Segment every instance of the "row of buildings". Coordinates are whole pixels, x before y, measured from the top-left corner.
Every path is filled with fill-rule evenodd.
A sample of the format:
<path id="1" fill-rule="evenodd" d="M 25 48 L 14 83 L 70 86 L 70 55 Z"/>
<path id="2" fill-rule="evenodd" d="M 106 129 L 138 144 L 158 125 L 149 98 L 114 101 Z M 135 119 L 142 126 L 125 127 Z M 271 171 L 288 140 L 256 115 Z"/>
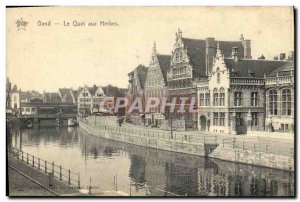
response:
<path id="1" fill-rule="evenodd" d="M 36 91 L 27 91 L 25 92 L 20 89 L 17 89 L 16 84 L 12 89 L 11 83 L 7 77 L 6 93 L 7 91 L 6 100 L 6 109 L 11 113 L 15 115 L 21 114 L 20 113 L 22 103 L 31 103 L 35 102 L 52 103 L 65 103 L 72 104 L 76 105 L 79 113 L 83 113 L 90 114 L 103 112 L 108 113 L 112 113 L 114 110 L 114 104 L 116 97 L 125 97 L 125 89 L 120 88 L 110 85 L 105 86 L 103 87 L 95 85 L 91 87 L 85 85 L 84 87 L 79 87 L 76 91 L 72 88 L 59 88 L 57 92 L 45 92 L 45 91 L 41 94 Z M 100 109 L 100 103 L 105 99 L 104 106 Z"/>
<path id="2" fill-rule="evenodd" d="M 193 107 L 197 112 L 177 114 L 161 113 L 160 106 L 151 109 L 149 113 L 138 113 L 137 111 L 127 112 L 127 120 L 135 124 L 148 125 L 169 129 L 175 125 L 176 129 L 207 131 L 212 132 L 238 134 L 254 131 L 293 131 L 294 125 L 294 55 L 292 51 L 287 55 L 281 53 L 272 60 L 266 60 L 263 55 L 257 59 L 253 59 L 251 53 L 251 40 L 245 39 L 242 34 L 238 41 L 220 41 L 213 38 L 199 39 L 184 38 L 180 29 L 176 33 L 175 43 L 170 55 L 159 54 L 155 43 L 154 43 L 149 66 L 140 65 L 128 74 L 129 82 L 127 97 L 130 103 L 137 97 L 142 97 L 145 102 L 150 97 L 167 97 L 170 102 L 175 97 L 197 97 L 197 102 Z"/>

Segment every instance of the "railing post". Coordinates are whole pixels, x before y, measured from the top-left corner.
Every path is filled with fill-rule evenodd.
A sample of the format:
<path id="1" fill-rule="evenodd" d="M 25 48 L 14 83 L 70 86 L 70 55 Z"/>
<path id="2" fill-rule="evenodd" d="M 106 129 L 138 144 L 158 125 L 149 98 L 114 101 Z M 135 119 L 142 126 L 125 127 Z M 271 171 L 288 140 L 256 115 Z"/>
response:
<path id="1" fill-rule="evenodd" d="M 235 148 L 235 139 L 234 137 L 233 142 L 232 148 Z"/>
<path id="2" fill-rule="evenodd" d="M 40 158 L 38 158 L 38 170 L 40 170 Z"/>
<path id="3" fill-rule="evenodd" d="M 92 194 L 91 188 L 92 189 L 91 183 L 92 179 L 90 177 L 90 179 L 89 192 L 87 193 L 91 194 Z"/>
<path id="4" fill-rule="evenodd" d="M 60 180 L 62 180 L 62 166 L 60 164 Z"/>
<path id="5" fill-rule="evenodd" d="M 27 152 L 27 164 L 29 164 L 29 154 Z"/>
<path id="6" fill-rule="evenodd" d="M 47 173 L 47 161 L 45 159 L 45 173 Z"/>
<path id="7" fill-rule="evenodd" d="M 80 173 L 78 173 L 78 189 L 80 189 Z"/>
<path id="8" fill-rule="evenodd" d="M 68 171 L 68 184 L 71 185 L 71 177 L 70 168 Z"/>
<path id="9" fill-rule="evenodd" d="M 116 176 L 116 180 L 115 187 L 116 191 L 118 191 L 117 178 L 117 174 Z"/>
<path id="10" fill-rule="evenodd" d="M 24 152 L 22 150 L 22 162 L 24 162 L 24 158 L 23 154 Z"/>
<path id="11" fill-rule="evenodd" d="M 145 193 L 146 191 L 145 195 L 147 196 L 148 195 L 147 190 L 147 185 L 145 185 Z"/>
<path id="12" fill-rule="evenodd" d="M 52 162 L 52 172 L 54 175 L 54 162 Z"/>
<path id="13" fill-rule="evenodd" d="M 19 155 L 20 153 L 18 149 L 17 150 L 17 159 L 19 159 Z"/>
<path id="14" fill-rule="evenodd" d="M 34 167 L 34 154 L 32 157 L 32 167 Z"/>
<path id="15" fill-rule="evenodd" d="M 129 184 L 129 196 L 133 196 L 131 194 L 131 181 Z"/>

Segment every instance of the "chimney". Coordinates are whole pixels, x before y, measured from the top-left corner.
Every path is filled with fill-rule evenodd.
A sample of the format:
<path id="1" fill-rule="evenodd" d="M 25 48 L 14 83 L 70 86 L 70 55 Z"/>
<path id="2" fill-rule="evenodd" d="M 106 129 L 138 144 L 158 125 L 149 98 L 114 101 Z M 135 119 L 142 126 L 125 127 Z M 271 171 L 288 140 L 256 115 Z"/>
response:
<path id="1" fill-rule="evenodd" d="M 233 60 L 236 62 L 238 61 L 238 48 L 236 47 L 232 47 L 232 51 L 231 55 Z"/>
<path id="2" fill-rule="evenodd" d="M 285 60 L 286 54 L 284 53 L 280 53 L 279 58 L 279 60 Z"/>
<path id="3" fill-rule="evenodd" d="M 242 33 L 240 36 L 240 41 L 244 41 L 244 38 Z"/>

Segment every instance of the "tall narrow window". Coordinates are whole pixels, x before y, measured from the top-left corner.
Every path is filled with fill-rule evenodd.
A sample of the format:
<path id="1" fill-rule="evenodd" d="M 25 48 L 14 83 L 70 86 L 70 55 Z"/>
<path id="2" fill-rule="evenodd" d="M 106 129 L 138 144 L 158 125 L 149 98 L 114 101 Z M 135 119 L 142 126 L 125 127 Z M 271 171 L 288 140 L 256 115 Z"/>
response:
<path id="1" fill-rule="evenodd" d="M 235 92 L 234 95 L 234 105 L 237 106 L 242 106 L 242 92 Z"/>
<path id="2" fill-rule="evenodd" d="M 225 126 L 225 113 L 220 113 L 220 126 Z"/>
<path id="3" fill-rule="evenodd" d="M 219 96 L 220 106 L 225 106 L 225 91 L 223 87 L 222 89 L 221 87 Z"/>
<path id="4" fill-rule="evenodd" d="M 210 93 L 206 93 L 205 96 L 205 104 L 206 106 L 210 106 Z"/>
<path id="5" fill-rule="evenodd" d="M 291 115 L 291 93 L 290 89 L 283 89 L 282 92 L 282 115 Z"/>
<path id="6" fill-rule="evenodd" d="M 217 73 L 217 83 L 220 83 L 220 77 L 219 66 L 216 71 Z"/>
<path id="7" fill-rule="evenodd" d="M 218 113 L 213 113 L 213 125 L 217 126 L 218 124 Z"/>
<path id="8" fill-rule="evenodd" d="M 218 106 L 218 91 L 216 87 L 213 91 L 213 102 L 214 106 Z"/>
<path id="9" fill-rule="evenodd" d="M 256 112 L 252 112 L 251 114 L 252 118 L 251 125 L 254 126 L 258 126 L 258 113 Z"/>
<path id="10" fill-rule="evenodd" d="M 251 92 L 251 106 L 258 106 L 258 92 Z"/>
<path id="11" fill-rule="evenodd" d="M 236 125 L 238 126 L 242 126 L 243 124 L 242 114 L 240 113 L 236 113 Z"/>
<path id="12" fill-rule="evenodd" d="M 277 115 L 277 91 L 275 90 L 270 90 L 269 93 L 269 110 L 271 115 Z"/>
<path id="13" fill-rule="evenodd" d="M 200 106 L 205 106 L 205 102 L 204 95 L 202 92 L 200 95 Z"/>

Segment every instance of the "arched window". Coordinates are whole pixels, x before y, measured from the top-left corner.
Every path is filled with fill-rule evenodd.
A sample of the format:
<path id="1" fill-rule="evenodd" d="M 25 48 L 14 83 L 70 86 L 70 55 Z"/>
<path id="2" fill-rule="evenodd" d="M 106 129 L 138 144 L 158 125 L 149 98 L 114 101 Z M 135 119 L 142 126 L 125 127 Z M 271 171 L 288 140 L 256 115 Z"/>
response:
<path id="1" fill-rule="evenodd" d="M 291 115 L 291 93 L 290 89 L 283 89 L 282 92 L 282 115 Z"/>
<path id="2" fill-rule="evenodd" d="M 214 88 L 213 93 L 213 102 L 214 106 L 218 106 L 218 92 L 217 88 Z"/>
<path id="3" fill-rule="evenodd" d="M 221 88 L 220 89 L 219 100 L 220 102 L 219 101 L 220 105 L 221 106 L 225 106 L 225 91 L 223 87 Z"/>
<path id="4" fill-rule="evenodd" d="M 271 115 L 277 115 L 277 91 L 275 90 L 270 90 L 269 93 L 269 110 Z"/>

